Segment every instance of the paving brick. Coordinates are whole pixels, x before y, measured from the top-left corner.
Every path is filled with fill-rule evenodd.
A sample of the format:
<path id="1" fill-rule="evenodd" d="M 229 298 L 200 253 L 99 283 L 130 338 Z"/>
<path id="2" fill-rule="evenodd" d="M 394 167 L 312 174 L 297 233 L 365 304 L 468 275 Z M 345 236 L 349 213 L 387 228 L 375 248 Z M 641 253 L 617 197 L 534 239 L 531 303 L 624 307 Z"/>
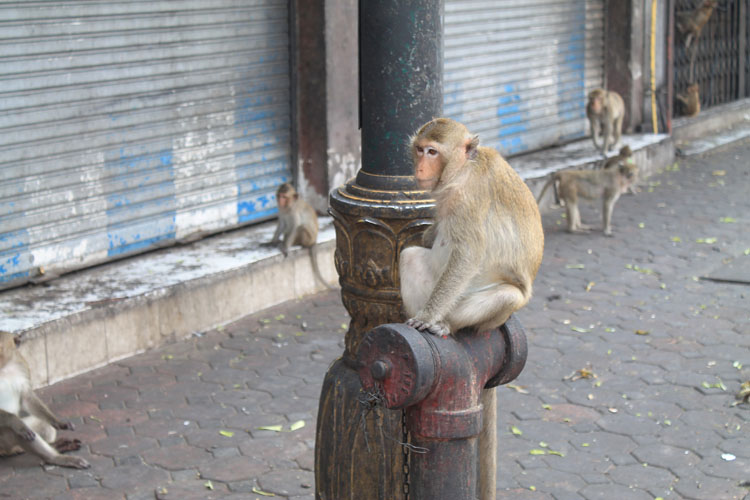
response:
<path id="1" fill-rule="evenodd" d="M 201 477 L 207 479 L 230 483 L 228 482 L 248 481 L 268 473 L 269 467 L 261 460 L 248 457 L 233 457 L 211 461 L 200 468 Z"/>

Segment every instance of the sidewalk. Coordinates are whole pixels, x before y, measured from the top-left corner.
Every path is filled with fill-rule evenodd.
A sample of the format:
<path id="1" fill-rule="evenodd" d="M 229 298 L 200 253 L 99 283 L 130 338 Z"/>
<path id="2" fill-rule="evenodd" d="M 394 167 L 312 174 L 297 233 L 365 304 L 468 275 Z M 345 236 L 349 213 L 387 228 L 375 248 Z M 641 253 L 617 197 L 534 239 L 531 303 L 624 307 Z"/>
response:
<path id="1" fill-rule="evenodd" d="M 750 145 L 748 141 L 698 156 L 679 159 L 678 166 L 648 179 L 638 195 L 621 197 L 613 216 L 614 237 L 566 234 L 561 209 L 545 215 L 546 249 L 532 302 L 518 315 L 529 338 L 529 362 L 513 386 L 499 388 L 499 497 L 510 499 L 750 499 L 750 404 L 732 405 L 742 382 L 750 380 L 750 292 L 748 285 L 702 279 L 732 265 L 738 280 L 749 279 L 746 250 L 750 248 Z M 37 466 L 37 459 L 26 455 L 0 459 L 0 498 L 165 499 L 254 498 L 314 499 L 313 452 L 319 387 L 328 365 L 341 353 L 348 317 L 336 290 L 292 301 L 244 318 L 223 328 L 122 360 L 38 391 L 53 410 L 77 424 L 73 435 L 85 443 L 78 453 L 93 464 L 85 471 Z M 599 206 L 583 205 L 581 218 L 599 228 Z M 258 429 L 281 424 L 282 431 Z"/>

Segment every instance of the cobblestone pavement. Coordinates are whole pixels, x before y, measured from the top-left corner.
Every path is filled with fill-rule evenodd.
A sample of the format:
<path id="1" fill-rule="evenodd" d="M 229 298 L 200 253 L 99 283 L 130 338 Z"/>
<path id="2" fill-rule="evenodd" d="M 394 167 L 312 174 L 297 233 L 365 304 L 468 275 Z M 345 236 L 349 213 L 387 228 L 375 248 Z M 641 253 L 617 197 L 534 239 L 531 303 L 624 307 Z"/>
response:
<path id="1" fill-rule="evenodd" d="M 639 195 L 622 197 L 614 213 L 614 238 L 600 234 L 570 235 L 562 231 L 561 209 L 544 217 L 547 250 L 531 304 L 519 314 L 530 341 L 527 367 L 513 386 L 500 388 L 500 444 L 499 497 L 511 499 L 625 499 L 684 498 L 714 500 L 750 498 L 750 404 L 733 405 L 741 383 L 750 380 L 750 287 L 698 279 L 734 257 L 739 262 L 750 247 L 750 147 L 747 143 L 689 159 L 646 181 Z M 328 364 L 342 352 L 347 316 L 337 292 L 328 292 L 249 316 L 227 327 L 112 364 L 39 391 L 54 410 L 76 423 L 75 435 L 86 443 L 78 453 L 93 463 L 86 471 L 37 467 L 37 460 L 27 455 L 0 459 L 0 498 L 251 498 L 267 498 L 261 492 L 296 500 L 314 499 L 313 456 L 315 422 L 320 385 Z M 596 224 L 598 208 L 584 206 L 583 219 Z M 259 427 L 281 425 L 282 432 Z"/>

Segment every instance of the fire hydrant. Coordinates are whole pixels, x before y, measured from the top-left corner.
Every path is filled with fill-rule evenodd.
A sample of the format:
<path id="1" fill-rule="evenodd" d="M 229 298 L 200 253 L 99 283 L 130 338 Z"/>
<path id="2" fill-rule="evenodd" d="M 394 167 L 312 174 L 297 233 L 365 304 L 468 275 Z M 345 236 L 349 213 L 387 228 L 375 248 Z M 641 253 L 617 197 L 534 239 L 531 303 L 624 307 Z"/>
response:
<path id="1" fill-rule="evenodd" d="M 388 324 L 377 327 L 367 333 L 357 352 L 358 372 L 364 391 L 379 393 L 386 407 L 392 409 L 406 409 L 406 426 L 411 435 L 411 445 L 426 451 L 412 454 L 410 465 L 410 495 L 416 500 L 450 499 L 455 500 L 473 500 L 476 496 L 477 474 L 477 439 L 482 427 L 482 411 L 480 396 L 483 389 L 507 383 L 516 378 L 525 365 L 527 351 L 526 338 L 520 323 L 512 317 L 501 328 L 483 332 L 464 331 L 442 338 L 418 331 L 403 324 Z"/>

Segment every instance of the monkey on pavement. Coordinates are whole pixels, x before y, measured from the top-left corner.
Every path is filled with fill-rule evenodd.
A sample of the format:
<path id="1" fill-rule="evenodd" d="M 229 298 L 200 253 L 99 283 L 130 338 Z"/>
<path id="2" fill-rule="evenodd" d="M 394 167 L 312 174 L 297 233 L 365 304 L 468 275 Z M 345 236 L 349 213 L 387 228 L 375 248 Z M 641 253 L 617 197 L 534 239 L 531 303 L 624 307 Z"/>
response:
<path id="1" fill-rule="evenodd" d="M 619 143 L 622 131 L 622 125 L 624 117 L 624 103 L 621 96 L 615 92 L 602 89 L 595 89 L 590 92 L 588 96 L 588 102 L 586 106 L 586 112 L 590 125 L 594 147 L 605 154 Z M 600 132 L 602 137 L 602 145 L 599 144 Z M 611 137 L 614 142 L 609 142 Z"/>
<path id="2" fill-rule="evenodd" d="M 283 183 L 277 189 L 276 196 L 279 213 L 278 224 L 271 241 L 263 244 L 269 246 L 278 246 L 285 257 L 288 255 L 289 250 L 292 245 L 299 245 L 309 250 L 312 269 L 315 277 L 329 289 L 333 289 L 323 278 L 318 266 L 314 248 L 317 239 L 318 227 L 318 219 L 315 211 L 310 204 L 301 198 L 293 186 L 289 183 Z"/>
<path id="3" fill-rule="evenodd" d="M 511 314 L 525 305 L 531 297 L 532 284 L 542 260 L 544 236 L 537 204 L 527 186 L 496 150 L 478 146 L 478 139 L 462 124 L 446 118 L 437 118 L 422 126 L 410 140 L 416 179 L 420 189 L 430 190 L 436 201 L 434 225 L 424 235 L 423 242 L 427 247 L 408 247 L 401 252 L 399 262 L 401 296 L 410 326 L 443 337 L 468 326 L 483 331 L 501 326 Z M 480 437 L 480 499 L 487 500 L 495 499 L 496 449 L 496 396 L 494 388 L 482 391 L 485 429 Z"/>
<path id="4" fill-rule="evenodd" d="M 558 183 L 558 194 L 565 203 L 567 222 L 567 228 L 569 232 L 579 232 L 590 228 L 581 223 L 578 201 L 579 197 L 590 200 L 602 198 L 603 202 L 603 230 L 605 235 L 612 236 L 611 218 L 615 203 L 623 193 L 637 181 L 638 169 L 636 164 L 619 162 L 613 167 L 594 170 L 565 170 L 554 173 L 543 187 L 537 200 L 541 200 L 549 186 Z"/>
<path id="5" fill-rule="evenodd" d="M 86 460 L 80 457 L 60 454 L 59 451 L 71 451 L 80 449 L 80 440 L 56 439 L 57 429 L 66 429 L 73 430 L 72 424 L 60 420 L 51 411 L 32 391 L 30 380 L 30 371 L 26 361 L 17 350 L 15 335 L 0 331 L 0 455 L 11 455 L 25 450 L 38 456 L 47 463 L 55 465 L 82 469 L 90 466 Z"/>

